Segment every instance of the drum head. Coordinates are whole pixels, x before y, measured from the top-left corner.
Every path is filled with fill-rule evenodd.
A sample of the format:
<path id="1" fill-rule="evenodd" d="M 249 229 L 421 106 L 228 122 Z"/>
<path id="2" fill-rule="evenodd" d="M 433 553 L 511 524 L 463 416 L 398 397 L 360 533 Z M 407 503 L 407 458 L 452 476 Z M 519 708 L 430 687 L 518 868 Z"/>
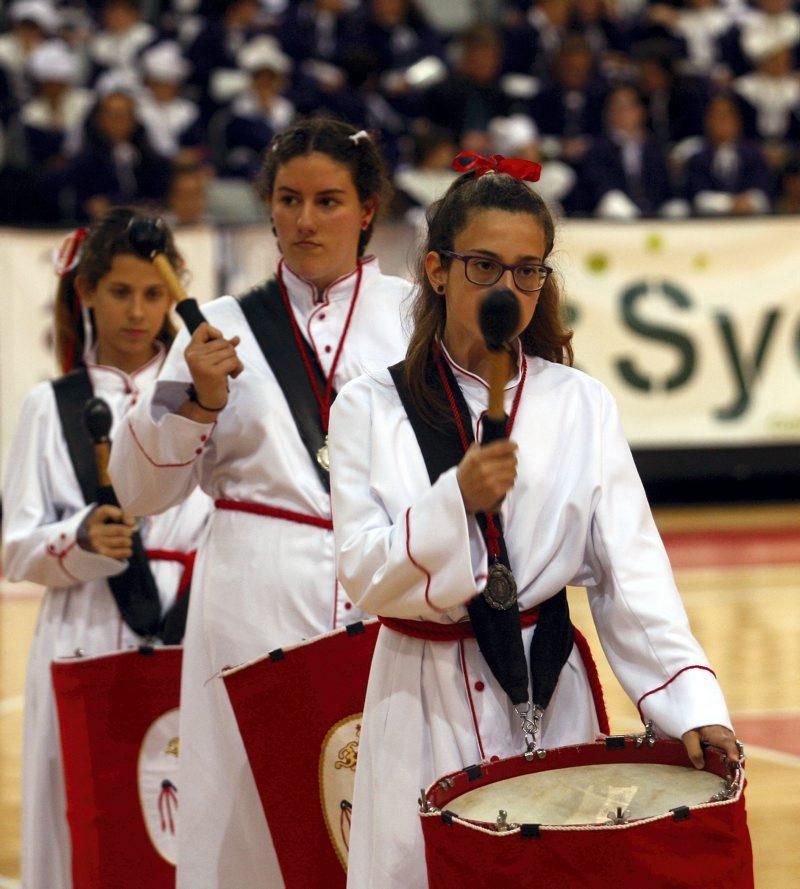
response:
<path id="1" fill-rule="evenodd" d="M 508 823 L 531 823 L 555 825 L 586 824 L 603 824 L 622 810 L 627 821 L 663 814 L 678 806 L 692 806 L 709 801 L 712 796 L 725 788 L 724 780 L 712 773 L 679 766 L 647 763 L 615 763 L 564 768 L 518 776 L 476 788 L 450 801 L 446 808 L 464 819 L 495 823 L 500 810 L 506 811 Z"/>

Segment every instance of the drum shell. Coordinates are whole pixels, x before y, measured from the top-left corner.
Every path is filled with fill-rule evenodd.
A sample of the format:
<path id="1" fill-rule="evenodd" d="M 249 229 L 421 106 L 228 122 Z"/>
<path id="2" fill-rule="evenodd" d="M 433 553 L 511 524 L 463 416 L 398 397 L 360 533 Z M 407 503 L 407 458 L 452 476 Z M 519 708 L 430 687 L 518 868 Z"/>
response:
<path id="1" fill-rule="evenodd" d="M 684 889 L 723 886 L 727 889 L 754 889 L 752 851 L 747 825 L 743 788 L 729 800 L 694 806 L 676 816 L 672 813 L 619 825 L 541 826 L 537 829 L 498 831 L 439 812 L 421 813 L 430 889 L 483 889 L 490 885 L 501 885 L 506 889 L 521 889 L 534 886 L 556 886 L 560 889 L 640 889 L 644 886 Z M 480 766 L 481 776 L 470 781 L 465 771 L 447 777 L 455 782 L 453 788 L 443 790 L 439 781 L 426 794 L 430 802 L 446 811 L 447 802 L 478 786 L 535 771 L 611 762 L 650 762 L 691 767 L 681 744 L 661 741 L 652 748 L 635 748 L 629 743 L 625 749 L 609 750 L 602 743 L 550 750 L 544 759 L 527 763 L 522 756 Z"/>

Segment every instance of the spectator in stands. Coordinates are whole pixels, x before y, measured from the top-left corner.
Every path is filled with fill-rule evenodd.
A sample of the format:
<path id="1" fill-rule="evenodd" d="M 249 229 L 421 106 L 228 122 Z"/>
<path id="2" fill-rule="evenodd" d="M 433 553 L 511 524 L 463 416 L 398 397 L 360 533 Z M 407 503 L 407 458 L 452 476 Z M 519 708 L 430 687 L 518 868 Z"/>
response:
<path id="1" fill-rule="evenodd" d="M 65 138 L 69 132 L 81 126 L 94 100 L 91 92 L 76 85 L 79 72 L 79 60 L 62 41 L 52 40 L 42 44 L 30 54 L 28 65 L 29 74 L 36 85 L 36 95 L 22 106 L 18 120 L 22 131 L 25 162 L 35 172 L 60 170 L 65 161 Z"/>
<path id="2" fill-rule="evenodd" d="M 104 0 L 101 10 L 101 28 L 90 42 L 89 55 L 93 65 L 92 80 L 95 81 L 104 71 L 121 68 L 136 71 L 138 57 L 145 48 L 157 40 L 158 34 L 154 27 L 143 20 L 142 11 L 138 0 Z"/>
<path id="3" fill-rule="evenodd" d="M 722 57 L 732 76 L 738 77 L 751 71 L 756 59 L 761 55 L 765 45 L 771 44 L 777 39 L 784 39 L 787 45 L 792 46 L 796 61 L 800 47 L 800 14 L 794 9 L 792 0 L 748 0 L 749 7 L 744 15 L 739 18 L 722 38 L 720 44 Z"/>
<path id="4" fill-rule="evenodd" d="M 30 97 L 30 90 L 26 74 L 26 68 L 30 54 L 47 39 L 56 32 L 59 24 L 59 16 L 50 3 L 45 0 L 17 0 L 9 7 L 9 18 L 11 26 L 9 33 L 0 35 L 0 66 L 3 70 L 12 91 L 16 105 L 20 105 Z"/>
<path id="5" fill-rule="evenodd" d="M 146 50 L 141 58 L 141 69 L 145 87 L 139 99 L 138 116 L 146 128 L 151 144 L 165 157 L 174 159 L 180 154 L 185 159 L 200 160 L 205 142 L 205 131 L 200 119 L 200 112 L 197 104 L 180 93 L 190 69 L 189 64 L 181 54 L 179 45 L 173 41 L 163 41 Z"/>
<path id="6" fill-rule="evenodd" d="M 459 149 L 449 130 L 425 121 L 419 121 L 414 129 L 413 152 L 410 164 L 404 165 L 395 173 L 396 205 L 404 214 L 407 221 L 421 227 L 425 225 L 425 211 L 430 204 L 441 197 L 458 175 L 452 168 L 451 163 Z"/>
<path id="7" fill-rule="evenodd" d="M 216 0 L 214 14 L 209 14 L 207 22 L 193 41 L 187 51 L 187 57 L 193 66 L 190 81 L 199 93 L 199 102 L 203 122 L 207 124 L 213 114 L 230 101 L 241 88 L 242 82 L 237 62 L 237 55 L 244 45 L 258 34 L 257 28 L 260 11 L 259 0 Z"/>
<path id="8" fill-rule="evenodd" d="M 209 222 L 208 201 L 209 181 L 212 175 L 208 168 L 196 163 L 178 163 L 173 166 L 167 193 L 167 220 L 170 226 L 180 226 L 197 225 Z"/>
<path id="9" fill-rule="evenodd" d="M 546 78 L 550 74 L 555 56 L 564 38 L 569 31 L 573 0 L 527 0 L 512 5 L 506 17 L 503 32 L 505 49 L 503 70 L 531 74 Z"/>
<path id="10" fill-rule="evenodd" d="M 742 116 L 737 102 L 733 96 L 722 93 L 711 100 L 706 112 L 705 121 L 706 136 L 699 150 L 688 159 L 686 167 L 686 195 L 696 215 L 748 215 L 770 212 L 770 173 L 759 145 L 742 138 Z"/>
<path id="11" fill-rule="evenodd" d="M 653 3 L 648 10 L 649 20 L 664 27 L 666 31 L 679 40 L 684 48 L 684 58 L 681 65 L 682 74 L 721 78 L 720 63 L 720 40 L 730 28 L 732 21 L 730 14 L 723 5 L 723 0 L 685 0 L 681 6 L 675 6 L 664 3 Z"/>
<path id="12" fill-rule="evenodd" d="M 515 102 L 498 84 L 503 58 L 503 43 L 499 32 L 489 25 L 476 25 L 459 35 L 456 44 L 458 54 L 455 69 L 441 82 L 428 89 L 422 97 L 422 115 L 430 121 L 447 128 L 456 142 L 466 148 L 484 154 L 488 151 L 489 143 L 488 129 L 490 120 L 497 116 L 506 116 L 515 110 Z"/>
<path id="13" fill-rule="evenodd" d="M 660 40 L 647 40 L 632 46 L 630 56 L 634 63 L 636 72 L 636 83 L 646 107 L 648 128 L 664 146 L 668 146 L 685 139 L 702 135 L 705 109 L 711 96 L 711 81 L 706 77 L 680 74 L 675 72 L 675 55 L 670 50 L 670 44 Z"/>
<path id="14" fill-rule="evenodd" d="M 570 34 L 565 39 L 555 56 L 553 81 L 544 86 L 531 102 L 531 114 L 541 134 L 546 137 L 552 137 L 552 145 L 548 153 L 575 164 L 580 162 L 589 146 L 591 137 L 599 135 L 602 130 L 602 108 L 607 86 L 597 70 L 595 57 L 587 38 L 577 34 Z"/>
<path id="15" fill-rule="evenodd" d="M 796 113 L 800 107 L 800 76 L 793 69 L 793 47 L 785 36 L 778 36 L 771 40 L 764 40 L 756 57 L 756 70 L 737 78 L 733 83 L 733 90 L 750 106 L 755 123 L 755 133 L 765 144 L 766 157 L 773 170 L 779 170 L 785 162 L 788 150 L 800 137 L 800 126 Z"/>
<path id="16" fill-rule="evenodd" d="M 658 215 L 679 216 L 688 214 L 688 206 L 675 198 L 668 170 L 664 148 L 646 129 L 646 112 L 640 96 L 634 87 L 622 84 L 612 88 L 605 103 L 605 134 L 594 139 L 581 167 L 579 184 L 576 191 L 582 203 L 575 208 L 604 218 L 627 219 Z"/>
<path id="17" fill-rule="evenodd" d="M 569 25 L 569 32 L 582 35 L 589 45 L 594 56 L 604 73 L 617 67 L 623 62 L 629 48 L 625 27 L 618 9 L 613 0 L 573 0 Z"/>
<path id="18" fill-rule="evenodd" d="M 81 149 L 71 160 L 63 173 L 55 180 L 61 191 L 67 215 L 79 221 L 101 218 L 114 204 L 130 204 L 149 200 L 161 201 L 165 195 L 170 165 L 153 147 L 142 124 L 137 120 L 135 91 L 129 80 L 116 75 L 106 75 L 97 84 L 98 99 L 85 124 Z"/>
<path id="19" fill-rule="evenodd" d="M 283 95 L 292 63 L 273 37 L 260 36 L 244 46 L 237 56 L 239 67 L 248 74 L 249 87 L 235 99 L 230 108 L 218 113 L 212 123 L 217 160 L 225 174 L 250 179 L 258 172 L 262 153 L 273 137 L 287 128 L 294 118 L 295 110 L 291 101 Z"/>

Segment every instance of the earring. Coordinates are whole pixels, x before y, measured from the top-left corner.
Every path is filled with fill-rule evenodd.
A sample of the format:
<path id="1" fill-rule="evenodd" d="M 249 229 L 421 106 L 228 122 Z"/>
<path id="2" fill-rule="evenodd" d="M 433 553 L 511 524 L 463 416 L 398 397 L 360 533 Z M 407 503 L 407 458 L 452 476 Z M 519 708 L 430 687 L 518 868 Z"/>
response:
<path id="1" fill-rule="evenodd" d="M 444 294 L 445 290 L 445 289 L 444 285 L 439 284 L 436 288 L 436 292 L 439 294 Z"/>

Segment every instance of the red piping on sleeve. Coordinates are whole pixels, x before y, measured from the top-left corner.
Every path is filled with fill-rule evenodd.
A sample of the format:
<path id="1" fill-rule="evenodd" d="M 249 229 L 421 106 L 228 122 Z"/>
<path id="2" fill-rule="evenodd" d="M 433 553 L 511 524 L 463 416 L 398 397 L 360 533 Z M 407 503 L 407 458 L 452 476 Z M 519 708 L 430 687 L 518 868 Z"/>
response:
<path id="1" fill-rule="evenodd" d="M 662 690 L 672 683 L 676 678 L 686 671 L 694 669 L 704 670 L 710 673 L 716 678 L 716 673 L 710 667 L 702 665 L 691 665 L 681 669 L 668 680 L 660 686 L 649 691 L 642 695 L 637 702 L 637 707 L 642 723 L 646 723 L 642 710 L 642 702 L 649 696 Z"/>
<path id="2" fill-rule="evenodd" d="M 410 515 L 411 507 L 406 512 L 405 520 L 406 532 L 406 545 L 407 555 L 412 564 L 426 577 L 425 600 L 431 609 L 439 613 L 445 613 L 446 609 L 440 609 L 431 602 L 429 596 L 431 581 L 431 575 L 426 569 L 415 560 L 411 552 L 410 535 Z"/>
<path id="3" fill-rule="evenodd" d="M 197 454 L 191 459 L 182 463 L 174 463 L 160 464 L 153 460 L 147 453 L 135 432 L 132 423 L 128 420 L 128 426 L 134 441 L 143 455 L 151 465 L 157 468 L 181 468 L 192 464 L 197 458 Z M 208 434 L 209 439 L 212 434 L 217 424 L 216 420 Z"/>

